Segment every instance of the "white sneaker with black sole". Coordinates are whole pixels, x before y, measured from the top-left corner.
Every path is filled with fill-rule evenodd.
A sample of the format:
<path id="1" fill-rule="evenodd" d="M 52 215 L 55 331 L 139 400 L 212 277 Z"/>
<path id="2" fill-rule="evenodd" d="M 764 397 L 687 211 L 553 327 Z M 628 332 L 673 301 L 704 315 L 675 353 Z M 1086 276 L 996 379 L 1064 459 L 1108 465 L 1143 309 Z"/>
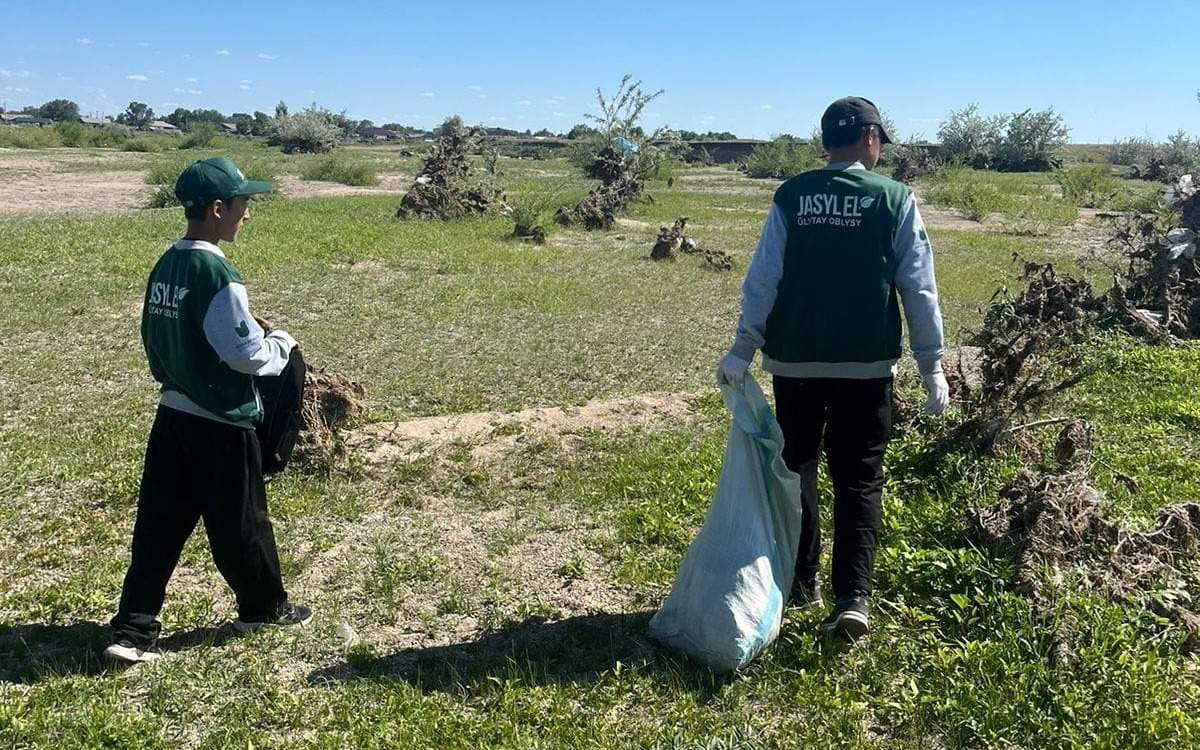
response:
<path id="1" fill-rule="evenodd" d="M 115 662 L 123 664 L 133 664 L 152 661 L 162 658 L 162 653 L 153 648 L 143 649 L 135 645 L 130 640 L 122 639 L 114 642 L 104 649 L 103 656 Z"/>
<path id="2" fill-rule="evenodd" d="M 238 617 L 233 623 L 233 629 L 238 633 L 244 634 L 256 631 L 265 627 L 298 628 L 306 626 L 312 619 L 312 610 L 308 606 L 293 604 L 288 604 L 284 611 L 275 620 L 259 621 L 245 621 Z"/>
<path id="3" fill-rule="evenodd" d="M 869 609 L 867 598 L 863 596 L 855 596 L 838 602 L 829 616 L 820 623 L 819 628 L 828 635 L 836 635 L 853 642 L 869 634 Z"/>

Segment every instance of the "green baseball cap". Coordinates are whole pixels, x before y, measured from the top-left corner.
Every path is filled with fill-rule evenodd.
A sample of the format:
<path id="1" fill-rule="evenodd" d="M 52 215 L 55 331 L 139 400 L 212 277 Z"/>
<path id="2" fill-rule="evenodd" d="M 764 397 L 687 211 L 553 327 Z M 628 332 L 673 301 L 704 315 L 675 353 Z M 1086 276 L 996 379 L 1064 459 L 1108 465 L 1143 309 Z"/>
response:
<path id="1" fill-rule="evenodd" d="M 175 194 L 184 207 L 205 206 L 215 200 L 227 201 L 235 197 L 266 193 L 272 190 L 271 182 L 247 180 L 245 176 L 230 159 L 222 158 L 212 158 L 193 163 L 182 171 L 175 185 Z"/>

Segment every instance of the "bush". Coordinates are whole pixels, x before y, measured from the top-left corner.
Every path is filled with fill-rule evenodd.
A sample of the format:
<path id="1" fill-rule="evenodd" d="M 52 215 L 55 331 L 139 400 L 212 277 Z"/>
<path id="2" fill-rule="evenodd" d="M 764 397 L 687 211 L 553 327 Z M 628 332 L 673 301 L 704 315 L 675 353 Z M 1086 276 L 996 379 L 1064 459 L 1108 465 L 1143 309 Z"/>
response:
<path id="1" fill-rule="evenodd" d="M 1056 168 L 1061 164 L 1056 152 L 1067 143 L 1069 129 L 1064 125 L 1062 117 L 1051 108 L 1037 112 L 1031 110 L 1005 115 L 996 115 L 986 118 L 980 115 L 976 103 L 961 110 L 952 111 L 939 128 L 938 135 L 947 157 L 979 169 L 995 169 L 1001 171 L 1048 171 Z"/>
<path id="2" fill-rule="evenodd" d="M 97 147 L 114 148 L 121 147 L 133 137 L 134 133 L 133 129 L 128 126 L 116 123 L 110 123 L 97 130 L 92 130 L 91 135 L 92 145 Z"/>
<path id="3" fill-rule="evenodd" d="M 297 114 L 282 114 L 274 120 L 268 141 L 270 145 L 279 146 L 284 153 L 325 153 L 336 147 L 343 136 L 343 131 L 338 122 L 335 114 L 314 104 Z"/>
<path id="4" fill-rule="evenodd" d="M 335 182 L 355 186 L 370 186 L 377 185 L 379 181 L 376 168 L 368 162 L 352 159 L 340 153 L 333 153 L 310 162 L 302 171 L 303 179 Z"/>
<path id="5" fill-rule="evenodd" d="M 531 240 L 539 244 L 544 243 L 555 227 L 554 212 L 559 200 L 558 191 L 541 191 L 522 195 L 513 201 L 511 217 L 514 224 L 513 238 Z"/>
<path id="6" fill-rule="evenodd" d="M 206 148 L 210 147 L 218 134 L 218 128 L 213 122 L 202 121 L 196 123 L 192 126 L 188 135 L 179 144 L 180 149 Z"/>
<path id="7" fill-rule="evenodd" d="M 744 161 L 742 169 L 750 177 L 761 178 L 787 179 L 803 172 L 821 167 L 823 163 L 821 148 L 807 142 L 794 140 L 789 138 L 777 138 L 771 142 L 757 146 Z"/>
<path id="8" fill-rule="evenodd" d="M 1106 165 L 1090 165 L 1071 168 L 1057 173 L 1056 180 L 1062 189 L 1064 198 L 1072 201 L 1075 205 L 1096 208 L 1109 207 L 1126 202 L 1128 190 Z"/>
<path id="9" fill-rule="evenodd" d="M 159 141 L 146 137 L 140 137 L 126 141 L 121 147 L 123 151 L 130 152 L 156 153 L 162 150 L 161 146 Z"/>
<path id="10" fill-rule="evenodd" d="M 1158 149 L 1155 143 L 1148 138 L 1133 137 L 1117 141 L 1113 143 L 1109 156 L 1109 163 L 1127 166 L 1143 165 L 1147 163 L 1152 156 L 1156 155 Z"/>
<path id="11" fill-rule="evenodd" d="M 64 146 L 71 147 L 78 147 L 90 145 L 91 141 L 89 128 L 80 122 L 75 122 L 66 121 L 56 123 L 53 128 Z"/>
<path id="12" fill-rule="evenodd" d="M 58 147 L 63 145 L 61 138 L 53 128 L 16 126 L 14 127 L 0 127 L 0 146 L 9 148 L 40 149 Z"/>

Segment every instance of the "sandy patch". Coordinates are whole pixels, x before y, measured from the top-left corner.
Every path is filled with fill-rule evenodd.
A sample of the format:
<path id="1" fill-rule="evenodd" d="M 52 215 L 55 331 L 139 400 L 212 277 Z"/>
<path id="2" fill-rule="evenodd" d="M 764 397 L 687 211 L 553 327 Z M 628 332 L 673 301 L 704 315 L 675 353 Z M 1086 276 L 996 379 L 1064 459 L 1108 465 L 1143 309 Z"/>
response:
<path id="1" fill-rule="evenodd" d="M 398 457 L 427 454 L 454 442 L 480 443 L 472 450 L 473 459 L 484 460 L 497 457 L 515 448 L 519 442 L 538 435 L 565 436 L 583 432 L 638 428 L 664 423 L 675 423 L 694 414 L 690 404 L 697 394 L 658 392 L 610 400 L 596 400 L 576 408 L 552 407 L 536 408 L 513 412 L 483 412 L 456 414 L 399 422 L 375 423 L 349 433 L 346 438 L 348 448 L 360 450 L 368 461 L 377 462 L 392 460 Z"/>
<path id="2" fill-rule="evenodd" d="M 152 190 L 144 181 L 144 171 L 129 170 L 69 173 L 10 173 L 11 164 L 6 160 L 0 163 L 0 216 L 79 215 L 115 214 L 131 212 L 144 207 Z"/>

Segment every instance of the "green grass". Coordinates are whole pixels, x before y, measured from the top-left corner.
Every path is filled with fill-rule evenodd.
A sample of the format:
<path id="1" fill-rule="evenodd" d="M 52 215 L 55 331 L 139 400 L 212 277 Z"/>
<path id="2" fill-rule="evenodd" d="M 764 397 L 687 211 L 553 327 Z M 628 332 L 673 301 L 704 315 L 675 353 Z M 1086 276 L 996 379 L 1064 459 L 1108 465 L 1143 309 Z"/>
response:
<path id="1" fill-rule="evenodd" d="M 1043 181 L 1046 176 L 1031 174 L 1006 174 L 980 171 L 964 167 L 948 167 L 927 181 L 923 194 L 932 203 L 958 209 L 969 218 L 980 222 L 998 214 L 1010 232 L 1029 235 L 1045 235 L 1055 228 L 1072 224 L 1079 217 L 1075 203 L 1060 196 L 1057 191 Z"/>
<path id="2" fill-rule="evenodd" d="M 1077 662 L 1067 670 L 1050 666 L 1054 630 L 1010 584 L 1010 566 L 965 538 L 963 516 L 1020 469 L 1015 461 L 933 450 L 923 429 L 907 429 L 891 449 L 872 642 L 844 652 L 813 636 L 819 613 L 792 611 L 777 645 L 738 679 L 716 678 L 644 640 L 644 627 L 703 517 L 720 469 L 727 424 L 710 377 L 734 327 L 741 280 L 770 198 L 770 187 L 731 176 L 727 192 L 706 192 L 702 173 L 685 169 L 610 233 L 563 230 L 540 248 L 512 241 L 510 220 L 489 216 L 453 222 L 395 221 L 393 195 L 258 203 L 239 243 L 224 246 L 246 279 L 255 310 L 300 338 L 310 361 L 363 382 L 374 420 L 559 405 L 650 391 L 697 392 L 696 418 L 649 432 L 578 431 L 560 438 L 535 434 L 508 416 L 495 420 L 495 438 L 515 441 L 512 453 L 488 463 L 465 441 L 373 462 L 361 456 L 329 475 L 288 471 L 269 483 L 271 510 L 289 592 L 318 610 L 312 630 L 229 639 L 219 627 L 233 616 L 233 603 L 198 533 L 186 547 L 163 613 L 170 659 L 121 673 L 97 660 L 124 574 L 145 440 L 156 397 L 138 341 L 138 309 L 149 267 L 183 227 L 178 210 L 114 217 L 0 220 L 0 331 L 0 568 L 0 747 L 727 747 L 974 748 L 1191 747 L 1200 735 L 1197 657 L 1180 655 L 1181 631 L 1139 608 L 1112 605 L 1068 585 L 1056 616 L 1076 632 Z M 1149 349 L 1114 334 L 1096 345 L 1097 375 L 1044 416 L 1087 415 L 1100 438 L 1093 478 L 1123 518 L 1144 524 L 1162 504 L 1200 496 L 1200 404 L 1194 384 L 1200 347 Z M 1044 239 L 993 232 L 933 231 L 942 301 L 952 344 L 998 285 L 1016 278 L 1013 253 L 1105 279 Z M 700 244 L 733 253 L 736 271 L 720 275 L 689 263 L 655 265 L 646 260 L 657 226 L 688 215 Z M 513 195 L 577 197 L 589 186 L 556 161 L 500 161 Z M 274 175 L 298 173 L 310 160 L 271 155 L 250 143 L 228 151 L 239 164 L 259 155 Z M 381 149 L 354 149 L 354 158 L 414 173 L 416 159 Z M 156 184 L 173 184 L 184 155 L 127 156 L 156 163 Z M 1113 471 L 1132 475 L 1141 491 L 1131 495 Z M 337 633 L 344 622 L 362 637 L 356 645 Z M 1055 187 L 1020 175 L 1026 192 Z"/>

